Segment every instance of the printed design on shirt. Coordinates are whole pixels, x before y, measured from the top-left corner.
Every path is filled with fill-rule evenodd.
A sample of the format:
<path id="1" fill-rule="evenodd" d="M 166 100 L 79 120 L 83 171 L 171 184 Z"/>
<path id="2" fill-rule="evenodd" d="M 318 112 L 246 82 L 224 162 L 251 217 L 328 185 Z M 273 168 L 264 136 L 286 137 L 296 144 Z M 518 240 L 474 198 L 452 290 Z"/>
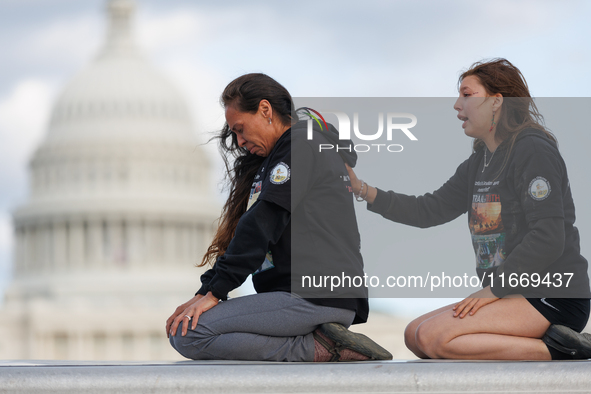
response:
<path id="1" fill-rule="evenodd" d="M 531 181 L 529 185 L 529 194 L 534 200 L 539 201 L 546 199 L 550 195 L 551 189 L 550 184 L 544 177 L 538 176 Z"/>
<path id="2" fill-rule="evenodd" d="M 257 181 L 259 182 L 254 182 L 251 187 L 251 189 L 249 199 L 247 206 L 247 210 L 249 210 L 253 204 L 257 201 L 259 196 L 261 192 L 262 185 L 262 181 Z"/>
<path id="3" fill-rule="evenodd" d="M 282 184 L 286 182 L 290 179 L 290 170 L 288 165 L 282 162 L 278 163 L 270 172 L 270 179 L 271 183 L 276 184 Z"/>
<path id="4" fill-rule="evenodd" d="M 505 246 L 505 240 L 506 236 L 502 220 L 501 212 L 502 208 L 499 194 L 474 194 L 473 199 L 472 208 L 470 214 L 470 218 L 469 225 L 472 236 L 472 241 L 476 257 L 476 262 L 477 268 L 486 269 L 500 265 L 506 259 Z"/>
<path id="5" fill-rule="evenodd" d="M 252 274 L 253 276 L 259 273 L 266 271 L 275 267 L 273 263 L 273 259 L 270 250 L 266 255 L 263 264 Z"/>

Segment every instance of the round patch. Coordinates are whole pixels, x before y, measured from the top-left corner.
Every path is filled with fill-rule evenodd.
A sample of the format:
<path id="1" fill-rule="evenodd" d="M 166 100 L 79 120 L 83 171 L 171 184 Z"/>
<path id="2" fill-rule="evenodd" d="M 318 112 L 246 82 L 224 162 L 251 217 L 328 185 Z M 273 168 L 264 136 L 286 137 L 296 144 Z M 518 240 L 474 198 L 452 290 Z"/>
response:
<path id="1" fill-rule="evenodd" d="M 531 181 L 529 187 L 529 193 L 531 197 L 535 200 L 540 201 L 546 199 L 549 195 L 551 191 L 550 183 L 544 178 L 538 176 Z"/>
<path id="2" fill-rule="evenodd" d="M 271 183 L 276 184 L 282 184 L 286 182 L 290 179 L 290 170 L 286 163 L 281 162 L 274 167 L 273 168 L 270 173 L 270 179 Z"/>

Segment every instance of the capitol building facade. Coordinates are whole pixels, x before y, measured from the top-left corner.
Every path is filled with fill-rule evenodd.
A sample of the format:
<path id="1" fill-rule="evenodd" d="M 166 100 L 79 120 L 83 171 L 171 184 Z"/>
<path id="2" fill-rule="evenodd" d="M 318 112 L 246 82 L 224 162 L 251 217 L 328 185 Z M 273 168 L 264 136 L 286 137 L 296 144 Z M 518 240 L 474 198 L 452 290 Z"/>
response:
<path id="1" fill-rule="evenodd" d="M 209 244 L 220 209 L 210 182 L 210 164 L 197 140 L 186 104 L 174 87 L 148 63 L 132 40 L 132 18 L 135 4 L 130 0 L 111 0 L 107 6 L 110 22 L 106 42 L 94 61 L 70 82 L 55 103 L 45 138 L 30 160 L 30 197 L 13 212 L 15 237 L 13 280 L 6 293 L 0 316 L 0 359 L 154 360 L 179 359 L 169 344 L 165 333 L 165 321 L 178 305 L 188 300 L 199 287 L 200 269 L 195 268 Z"/>

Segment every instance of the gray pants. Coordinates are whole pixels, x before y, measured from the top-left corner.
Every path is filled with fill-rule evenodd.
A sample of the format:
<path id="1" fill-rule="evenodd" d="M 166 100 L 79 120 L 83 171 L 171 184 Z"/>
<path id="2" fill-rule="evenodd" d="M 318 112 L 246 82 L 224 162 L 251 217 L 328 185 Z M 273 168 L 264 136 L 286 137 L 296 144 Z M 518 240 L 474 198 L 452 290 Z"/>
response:
<path id="1" fill-rule="evenodd" d="M 316 305 L 286 292 L 270 292 L 235 298 L 220 303 L 200 316 L 195 330 L 189 329 L 185 337 L 181 336 L 182 323 L 178 328 L 176 335 L 170 337 L 170 344 L 184 357 L 196 360 L 240 360 L 263 361 L 314 361 L 314 341 L 312 333 L 321 324 L 329 322 L 337 322 L 349 328 L 356 314 L 350 310 Z"/>

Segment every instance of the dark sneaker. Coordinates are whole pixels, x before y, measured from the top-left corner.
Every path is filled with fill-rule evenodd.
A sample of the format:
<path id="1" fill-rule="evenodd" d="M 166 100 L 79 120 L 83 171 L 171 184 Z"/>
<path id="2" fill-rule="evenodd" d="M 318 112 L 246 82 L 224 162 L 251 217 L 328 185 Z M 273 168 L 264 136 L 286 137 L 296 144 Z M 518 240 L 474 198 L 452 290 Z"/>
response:
<path id="1" fill-rule="evenodd" d="M 335 351 L 341 354 L 343 349 L 347 349 L 365 356 L 370 360 L 390 360 L 393 358 L 392 354 L 369 338 L 362 334 L 350 331 L 342 325 L 337 323 L 324 323 L 317 330 L 329 339 L 335 342 Z M 339 357 L 334 357 L 333 361 L 338 361 Z"/>
<path id="2" fill-rule="evenodd" d="M 591 358 L 591 334 L 585 333 L 579 333 L 565 326 L 559 325 L 551 325 L 542 339 L 545 344 L 561 352 L 569 355 L 574 359 L 586 359 Z"/>

